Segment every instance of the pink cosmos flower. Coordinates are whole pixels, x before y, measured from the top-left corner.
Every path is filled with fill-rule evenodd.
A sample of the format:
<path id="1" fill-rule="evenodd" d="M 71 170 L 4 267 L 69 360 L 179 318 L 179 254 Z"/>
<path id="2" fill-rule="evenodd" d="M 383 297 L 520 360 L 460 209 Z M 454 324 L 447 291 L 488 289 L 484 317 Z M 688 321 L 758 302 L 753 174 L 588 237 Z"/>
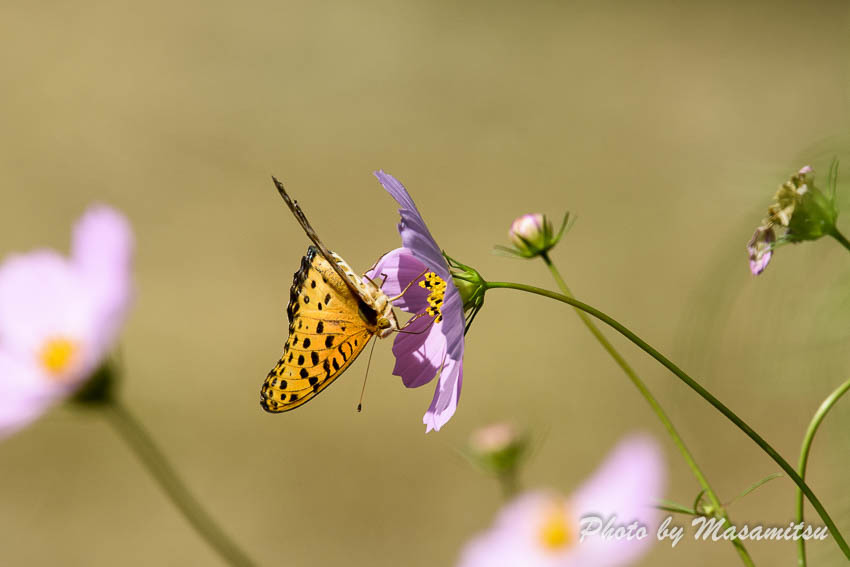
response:
<path id="1" fill-rule="evenodd" d="M 375 175 L 383 186 L 398 203 L 401 220 L 398 226 L 403 246 L 386 254 L 366 275 L 378 282 L 385 277 L 382 289 L 391 297 L 407 291 L 392 304 L 414 315 L 414 319 L 394 340 L 393 350 L 396 360 L 393 374 L 401 377 L 405 387 L 412 388 L 423 386 L 439 375 L 438 384 L 431 404 L 423 418 L 427 432 L 440 429 L 455 413 L 462 385 L 462 362 L 464 347 L 464 316 L 463 301 L 452 279 L 449 267 L 409 194 L 399 181 L 382 171 L 376 171 Z"/>
<path id="2" fill-rule="evenodd" d="M 70 259 L 49 249 L 9 256 L 0 266 L 0 438 L 7 436 L 34 420 L 55 403 L 77 390 L 100 365 L 112 347 L 128 311 L 132 296 L 131 267 L 134 243 L 129 223 L 120 213 L 106 206 L 94 206 L 87 211 L 74 227 Z"/>
<path id="3" fill-rule="evenodd" d="M 660 513 L 653 506 L 662 497 L 665 474 L 661 452 L 655 441 L 648 437 L 634 436 L 622 441 L 590 478 L 569 497 L 546 491 L 528 492 L 517 497 L 503 508 L 491 529 L 475 538 L 462 551 L 459 567 L 614 567 L 629 564 L 644 554 L 655 539 L 656 523 Z M 634 522 L 645 527 L 647 536 L 640 538 L 604 538 L 604 526 L 615 515 L 614 526 L 628 526 Z M 602 525 L 595 535 L 589 531 L 596 525 L 592 518 L 601 518 Z M 588 532 L 582 541 L 583 529 Z"/>

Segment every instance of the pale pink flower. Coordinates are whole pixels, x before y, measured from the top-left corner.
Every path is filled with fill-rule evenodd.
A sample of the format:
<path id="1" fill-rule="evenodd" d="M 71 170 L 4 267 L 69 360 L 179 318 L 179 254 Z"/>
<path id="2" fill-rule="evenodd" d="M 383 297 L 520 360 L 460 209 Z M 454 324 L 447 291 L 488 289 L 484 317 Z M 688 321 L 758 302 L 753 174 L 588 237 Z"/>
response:
<path id="1" fill-rule="evenodd" d="M 114 344 L 128 311 L 132 296 L 131 269 L 134 242 L 129 223 L 123 215 L 107 206 L 96 206 L 89 209 L 74 227 L 70 258 L 65 257 L 52 250 L 42 250 L 9 256 L 0 266 L 0 437 L 4 437 L 25 426 L 57 402 L 76 391 L 102 363 Z"/>
<path id="2" fill-rule="evenodd" d="M 500 512 L 493 526 L 486 532 L 473 539 L 462 552 L 459 567 L 615 567 L 630 564 L 644 554 L 654 541 L 659 513 L 653 506 L 663 495 L 665 472 L 661 451 L 653 439 L 636 435 L 621 442 L 591 477 L 569 497 L 550 491 L 535 491 L 522 494 L 507 504 Z M 581 542 L 581 520 L 592 516 L 602 518 L 603 523 L 616 515 L 615 525 L 627 526 L 634 523 L 645 526 L 646 536 L 641 539 L 620 539 L 589 535 Z"/>

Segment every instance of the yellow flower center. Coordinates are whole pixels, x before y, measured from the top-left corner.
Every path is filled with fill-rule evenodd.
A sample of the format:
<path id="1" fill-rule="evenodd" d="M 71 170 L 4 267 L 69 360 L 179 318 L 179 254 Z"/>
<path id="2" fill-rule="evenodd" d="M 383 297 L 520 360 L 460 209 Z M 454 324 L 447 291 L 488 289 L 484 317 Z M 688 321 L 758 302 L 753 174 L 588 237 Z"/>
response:
<path id="1" fill-rule="evenodd" d="M 574 532 L 568 521 L 566 506 L 561 502 L 553 502 L 546 512 L 544 519 L 540 527 L 539 535 L 541 543 L 546 550 L 553 552 L 560 551 L 572 544 L 574 540 Z"/>
<path id="2" fill-rule="evenodd" d="M 77 354 L 78 348 L 77 344 L 70 340 L 62 337 L 56 337 L 48 340 L 44 345 L 40 354 L 41 363 L 48 372 L 55 377 L 68 369 Z"/>
<path id="3" fill-rule="evenodd" d="M 426 310 L 427 314 L 435 317 L 435 323 L 439 323 L 442 319 L 441 308 L 443 302 L 446 289 L 446 282 L 434 272 L 429 272 L 424 275 L 424 280 L 419 282 L 419 286 L 430 291 L 427 301 L 429 306 Z"/>

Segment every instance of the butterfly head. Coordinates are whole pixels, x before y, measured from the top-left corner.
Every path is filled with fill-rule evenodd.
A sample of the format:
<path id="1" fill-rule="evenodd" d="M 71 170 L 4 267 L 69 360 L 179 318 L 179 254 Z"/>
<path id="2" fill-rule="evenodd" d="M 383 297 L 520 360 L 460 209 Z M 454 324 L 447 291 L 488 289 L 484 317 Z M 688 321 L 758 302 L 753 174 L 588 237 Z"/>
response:
<path id="1" fill-rule="evenodd" d="M 379 312 L 376 320 L 377 334 L 380 338 L 385 338 L 394 332 L 399 330 L 398 322 L 392 309 L 392 306 L 388 301 L 383 310 Z"/>

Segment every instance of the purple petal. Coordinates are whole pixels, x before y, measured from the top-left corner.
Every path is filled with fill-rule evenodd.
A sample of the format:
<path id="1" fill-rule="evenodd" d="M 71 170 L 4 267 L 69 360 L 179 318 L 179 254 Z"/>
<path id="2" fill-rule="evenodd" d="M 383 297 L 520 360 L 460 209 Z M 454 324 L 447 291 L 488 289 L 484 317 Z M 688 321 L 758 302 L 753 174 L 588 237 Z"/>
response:
<path id="1" fill-rule="evenodd" d="M 776 239 L 773 228 L 769 226 L 760 226 L 755 231 L 753 236 L 747 245 L 750 269 L 753 275 L 758 275 L 764 271 L 771 259 L 773 251 L 772 246 Z"/>
<path id="2" fill-rule="evenodd" d="M 415 388 L 428 383 L 437 375 L 446 356 L 446 340 L 439 328 L 440 324 L 433 323 L 433 318 L 429 316 L 423 316 L 412 323 L 396 336 L 392 349 L 396 359 L 393 374 L 401 377 L 405 386 L 409 388 Z"/>
<path id="3" fill-rule="evenodd" d="M 421 279 L 427 268 L 408 250 L 404 248 L 399 248 L 389 252 L 382 257 L 374 267 L 367 272 L 366 276 L 377 282 L 386 276 L 381 290 L 390 297 L 400 295 L 404 289 L 416 279 Z M 427 298 L 430 292 L 414 283 L 405 292 L 402 297 L 393 301 L 393 306 L 415 314 L 423 311 L 428 307 Z"/>
<path id="4" fill-rule="evenodd" d="M 769 263 L 771 259 L 773 251 L 768 251 L 763 253 L 759 259 L 751 259 L 749 262 L 751 273 L 754 275 L 760 275 L 765 269 Z"/>
<path id="5" fill-rule="evenodd" d="M 455 412 L 459 398 L 462 382 L 462 361 L 446 358 L 431 405 L 423 418 L 423 422 L 426 426 L 426 433 L 432 430 L 438 430 L 449 421 Z"/>
<path id="6" fill-rule="evenodd" d="M 400 207 L 399 211 L 401 218 L 398 228 L 402 239 L 403 247 L 408 249 L 424 264 L 446 281 L 451 281 L 448 267 L 440 249 L 433 238 L 412 199 L 404 187 L 397 179 L 381 170 L 373 172 L 384 188 L 396 200 Z"/>
<path id="7" fill-rule="evenodd" d="M 465 323 L 463 306 L 463 302 L 459 292 L 454 284 L 451 278 L 445 283 L 447 283 L 444 299 L 441 309 L 443 319 L 441 327 L 442 332 L 446 338 L 448 356 L 455 361 L 462 361 L 464 350 L 464 335 Z"/>
<path id="8" fill-rule="evenodd" d="M 450 274 L 448 267 L 439 247 L 434 240 L 412 199 L 402 184 L 392 176 L 382 170 L 373 172 L 383 186 L 398 203 L 401 220 L 399 227 L 403 245 L 407 249 L 426 266 L 440 276 L 447 284 L 442 311 L 443 319 L 442 332 L 446 336 L 448 356 L 456 361 L 462 360 L 464 344 L 463 340 L 464 322 L 463 302 Z"/>

